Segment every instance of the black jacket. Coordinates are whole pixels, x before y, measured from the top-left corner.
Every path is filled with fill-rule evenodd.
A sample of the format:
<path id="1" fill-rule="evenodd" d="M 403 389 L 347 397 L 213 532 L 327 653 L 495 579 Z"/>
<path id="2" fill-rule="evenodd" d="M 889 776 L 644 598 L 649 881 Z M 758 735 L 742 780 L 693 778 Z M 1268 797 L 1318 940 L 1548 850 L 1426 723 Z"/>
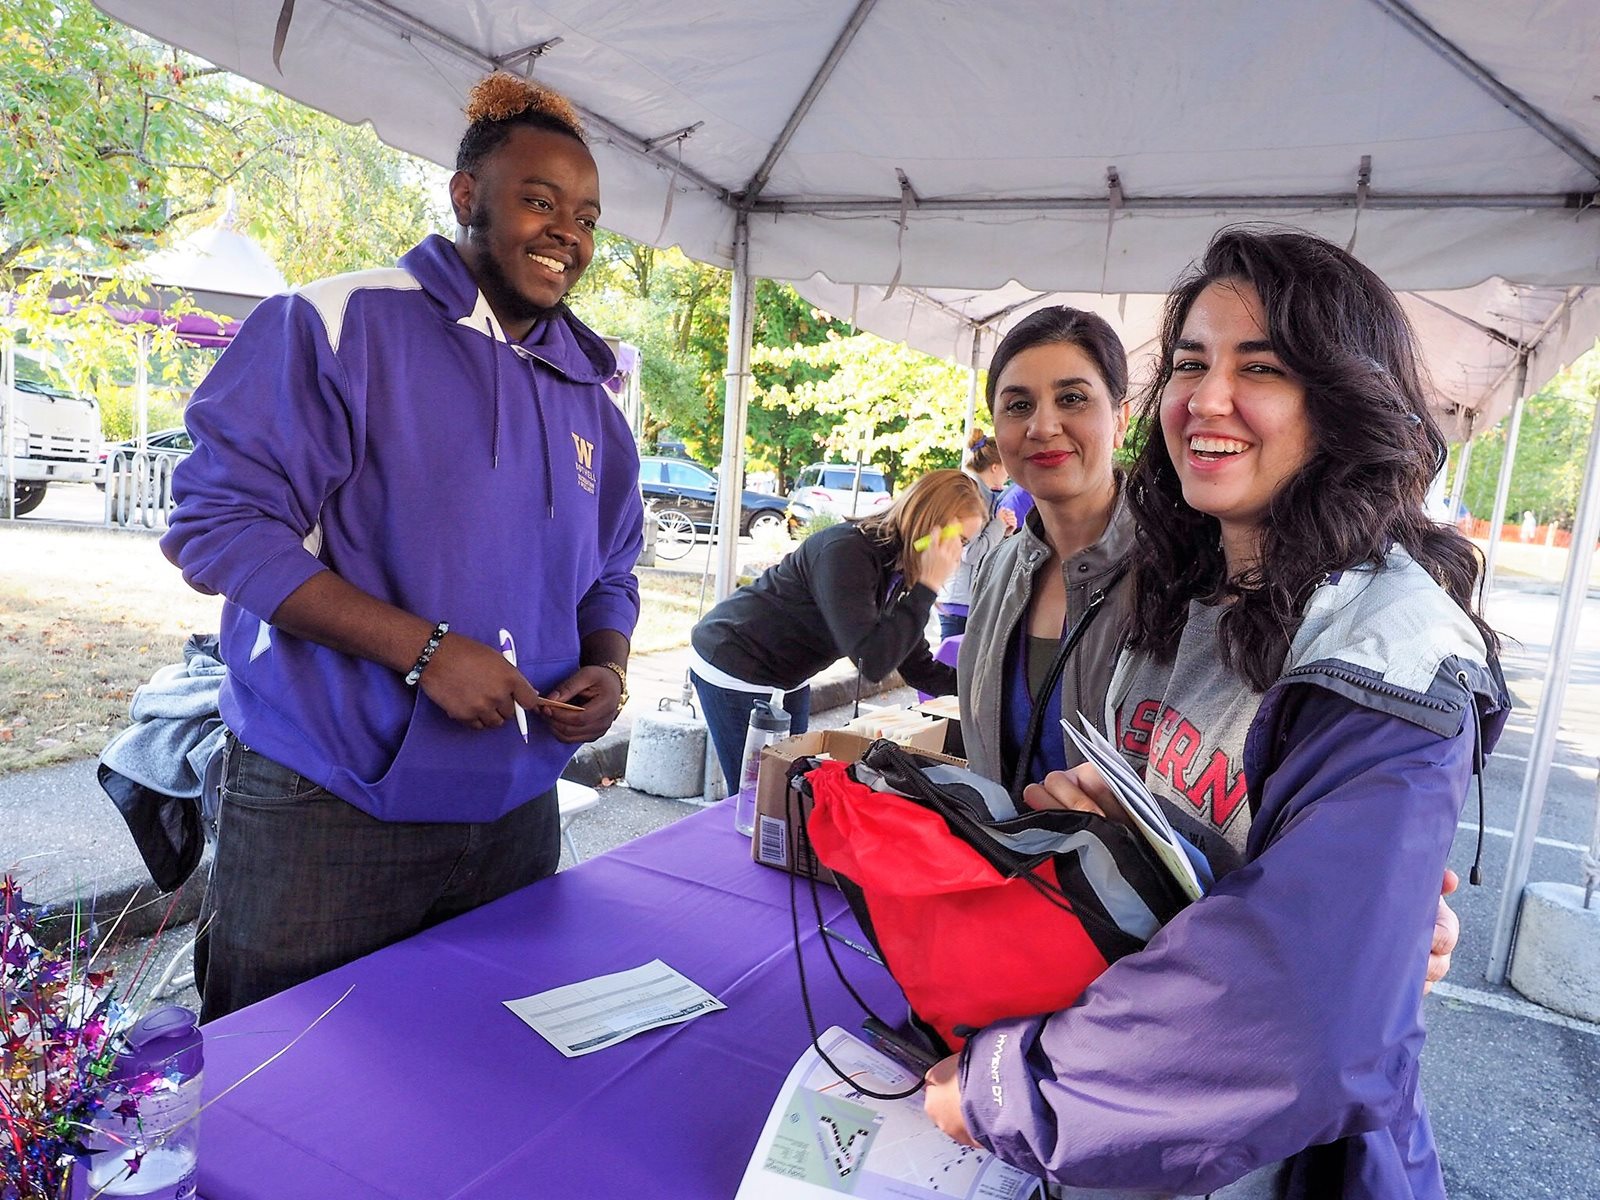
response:
<path id="1" fill-rule="evenodd" d="M 693 649 L 710 665 L 748 683 L 794 690 L 840 657 L 848 657 L 870 681 L 880 680 L 897 668 L 908 683 L 935 696 L 956 692 L 955 668 L 933 661 L 924 633 L 936 592 L 919 583 L 903 590 L 896 577 L 897 546 L 877 544 L 848 523 L 815 532 L 773 568 L 717 605 L 692 630 Z"/>

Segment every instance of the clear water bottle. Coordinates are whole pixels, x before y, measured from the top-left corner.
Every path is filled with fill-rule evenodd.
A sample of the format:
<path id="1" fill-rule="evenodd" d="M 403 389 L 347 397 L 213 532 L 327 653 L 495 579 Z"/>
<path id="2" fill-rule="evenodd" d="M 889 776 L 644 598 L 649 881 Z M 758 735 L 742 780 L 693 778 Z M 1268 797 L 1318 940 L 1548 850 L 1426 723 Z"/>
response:
<path id="1" fill-rule="evenodd" d="M 753 836 L 755 820 L 756 798 L 761 752 L 764 747 L 788 736 L 791 723 L 791 715 L 778 704 L 763 700 L 756 700 L 750 717 L 741 763 L 739 786 L 735 802 L 734 816 L 736 829 L 747 836 Z"/>
<path id="2" fill-rule="evenodd" d="M 173 1004 L 153 1011 L 137 1022 L 127 1034 L 127 1047 L 116 1060 L 108 1082 L 112 1085 L 107 1103 L 95 1120 L 95 1134 L 90 1140 L 89 1195 L 142 1198 L 146 1200 L 192 1200 L 196 1195 L 196 1175 L 204 1045 L 194 1012 Z"/>

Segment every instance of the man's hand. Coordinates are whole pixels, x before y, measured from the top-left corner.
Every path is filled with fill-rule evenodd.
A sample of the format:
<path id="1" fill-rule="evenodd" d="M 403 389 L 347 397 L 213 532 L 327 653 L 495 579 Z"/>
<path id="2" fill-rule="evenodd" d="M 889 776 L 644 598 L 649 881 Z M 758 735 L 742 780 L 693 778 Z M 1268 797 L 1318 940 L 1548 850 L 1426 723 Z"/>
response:
<path id="1" fill-rule="evenodd" d="M 582 706 L 579 712 L 534 705 L 533 711 L 546 721 L 557 740 L 571 744 L 592 742 L 607 732 L 620 712 L 621 682 L 616 672 L 605 666 L 582 666 L 572 675 L 545 693 L 549 699 Z"/>
<path id="2" fill-rule="evenodd" d="M 930 1119 L 948 1136 L 960 1144 L 975 1148 L 981 1148 L 969 1132 L 961 1111 L 959 1088 L 959 1055 L 952 1055 L 935 1064 L 925 1075 L 925 1110 Z"/>
<path id="3" fill-rule="evenodd" d="M 512 666 L 499 651 L 485 644 L 455 633 L 447 633 L 418 681 L 418 688 L 452 719 L 474 729 L 496 729 L 515 716 L 515 705 L 531 708 L 538 701 L 538 693 L 516 667 Z"/>
<path id="4" fill-rule="evenodd" d="M 1424 993 L 1431 991 L 1435 983 L 1444 979 L 1450 969 L 1452 953 L 1459 940 L 1460 930 L 1459 919 L 1444 899 L 1459 887 L 1459 876 L 1453 871 L 1446 868 L 1436 919 L 1424 986 Z"/>

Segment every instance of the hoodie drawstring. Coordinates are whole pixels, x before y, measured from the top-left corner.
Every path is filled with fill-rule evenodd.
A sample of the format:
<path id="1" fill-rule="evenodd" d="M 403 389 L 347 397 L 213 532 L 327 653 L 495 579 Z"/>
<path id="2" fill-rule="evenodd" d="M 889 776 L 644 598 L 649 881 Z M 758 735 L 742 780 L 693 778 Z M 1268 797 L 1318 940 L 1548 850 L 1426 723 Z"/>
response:
<path id="1" fill-rule="evenodd" d="M 541 435 L 541 447 L 544 465 L 544 475 L 548 517 L 554 519 L 554 500 L 553 477 L 549 446 L 550 442 L 545 416 L 537 384 L 537 371 L 530 371 L 529 376 L 534 398 L 535 412 L 539 423 Z"/>
<path id="2" fill-rule="evenodd" d="M 494 423 L 491 448 L 492 456 L 492 469 L 497 469 L 501 430 L 500 395 L 500 373 L 498 347 L 492 320 L 486 316 L 485 322 L 491 355 L 492 377 L 493 419 Z"/>
<path id="3" fill-rule="evenodd" d="M 1483 744 L 1481 720 L 1475 697 L 1469 687 L 1468 694 L 1468 706 L 1473 726 L 1474 739 L 1473 756 L 1473 772 L 1478 792 L 1478 819 L 1477 842 L 1474 860 L 1469 872 L 1469 883 L 1475 886 L 1482 883 L 1482 872 L 1481 865 L 1484 845 L 1485 825 L 1485 804 L 1483 778 L 1486 762 Z M 1464 687 L 1468 686 L 1466 672 L 1458 672 L 1457 679 Z"/>

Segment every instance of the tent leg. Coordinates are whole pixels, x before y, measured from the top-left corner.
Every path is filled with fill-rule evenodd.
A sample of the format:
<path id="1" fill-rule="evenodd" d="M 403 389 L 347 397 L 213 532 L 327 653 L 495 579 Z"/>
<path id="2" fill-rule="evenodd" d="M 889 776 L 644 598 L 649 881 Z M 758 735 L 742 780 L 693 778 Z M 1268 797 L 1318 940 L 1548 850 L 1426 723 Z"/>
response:
<path id="1" fill-rule="evenodd" d="M 1467 478 L 1469 470 L 1473 444 L 1473 431 L 1469 423 L 1468 434 L 1461 447 L 1451 488 L 1449 516 L 1452 524 L 1459 520 Z"/>
<path id="2" fill-rule="evenodd" d="M 964 424 L 964 435 L 960 453 L 963 462 L 966 454 L 966 448 L 971 442 L 976 420 L 982 332 L 980 327 L 974 326 L 972 332 L 972 344 L 970 370 L 970 384 Z"/>
<path id="3" fill-rule="evenodd" d="M 1503 984 L 1507 975 L 1522 895 L 1527 882 L 1549 776 L 1597 535 L 1600 531 L 1600 402 L 1592 422 L 1585 472 L 1545 678 L 1547 682 L 1539 704 L 1512 841 L 1507 876 L 1502 889 L 1486 977 L 1491 984 Z"/>
<path id="4" fill-rule="evenodd" d="M 744 462 L 744 445 L 749 397 L 751 344 L 753 331 L 753 282 L 749 273 L 749 241 L 748 214 L 742 211 L 735 218 L 732 284 L 730 294 L 723 442 L 718 499 L 715 587 L 715 599 L 719 601 L 733 592 L 738 579 L 737 550 Z"/>
<path id="5" fill-rule="evenodd" d="M 1490 525 L 1481 594 L 1480 611 L 1487 611 L 1493 586 L 1497 553 L 1502 531 L 1523 413 L 1525 408 L 1528 367 L 1527 354 L 1519 355 L 1515 402 L 1507 429 L 1507 438 L 1499 474 Z"/>

